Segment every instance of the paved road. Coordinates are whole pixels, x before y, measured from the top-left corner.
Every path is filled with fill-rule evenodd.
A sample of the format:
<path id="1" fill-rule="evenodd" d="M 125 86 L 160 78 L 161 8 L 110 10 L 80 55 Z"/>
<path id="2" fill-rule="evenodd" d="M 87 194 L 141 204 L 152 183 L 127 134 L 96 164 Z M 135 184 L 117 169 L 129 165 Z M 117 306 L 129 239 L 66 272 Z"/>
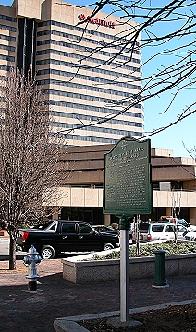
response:
<path id="1" fill-rule="evenodd" d="M 9 259 L 8 258 L 9 246 L 9 239 L 7 238 L 0 237 L 0 261 L 5 260 Z M 17 251 L 17 255 L 18 257 L 16 258 L 22 259 L 25 254 L 26 254 L 25 252 Z"/>

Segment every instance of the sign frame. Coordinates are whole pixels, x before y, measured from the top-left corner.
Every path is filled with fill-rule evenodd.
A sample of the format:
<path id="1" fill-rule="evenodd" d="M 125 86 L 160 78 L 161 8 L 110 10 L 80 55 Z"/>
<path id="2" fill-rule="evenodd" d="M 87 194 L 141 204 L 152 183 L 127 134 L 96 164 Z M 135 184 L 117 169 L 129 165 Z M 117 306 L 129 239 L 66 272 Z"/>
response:
<path id="1" fill-rule="evenodd" d="M 104 214 L 113 214 L 111 215 L 130 217 L 137 214 L 151 214 L 152 210 L 153 202 L 152 177 L 151 154 L 151 139 L 146 139 L 140 140 L 130 137 L 122 137 L 117 143 L 109 152 L 104 155 L 104 202 L 103 206 Z M 119 166 L 118 162 L 120 161 L 123 170 L 123 161 L 122 163 L 120 157 L 124 158 L 127 170 L 129 170 L 129 165 L 134 169 L 135 166 L 137 169 L 137 174 L 141 174 L 143 180 L 141 181 L 140 186 L 142 182 L 144 187 L 140 188 L 135 187 L 139 197 L 141 197 L 141 193 L 140 190 L 142 189 L 143 194 L 142 199 L 145 200 L 145 205 L 141 206 L 142 203 L 138 204 L 139 200 L 133 206 L 132 202 L 135 200 L 135 202 L 137 197 L 136 193 L 134 198 L 134 187 L 132 184 L 132 192 L 126 194 L 126 199 L 131 202 L 127 202 L 127 207 L 125 201 L 123 203 L 125 207 L 121 207 L 122 199 L 119 202 L 117 198 L 117 194 L 114 187 L 119 188 L 119 181 L 118 174 L 122 185 L 122 187 L 124 183 L 124 188 L 130 189 L 125 180 L 126 175 L 121 174 L 118 170 Z M 116 180 L 108 175 L 109 171 L 115 171 L 116 166 L 117 172 Z M 112 195 L 115 197 L 114 206 L 111 206 L 112 203 L 107 200 L 107 197 Z M 108 166 L 109 162 L 109 158 L 112 159 L 113 157 L 115 164 L 115 159 L 117 160 L 117 164 L 113 166 Z M 122 149 L 123 145 L 128 146 L 128 150 Z M 109 189 L 110 187 L 114 189 L 114 196 L 111 189 Z M 141 166 L 138 161 L 142 160 Z M 132 160 L 134 165 L 131 165 L 131 160 Z M 137 162 L 137 157 L 140 158 Z M 121 191 L 121 196 L 123 195 Z"/>

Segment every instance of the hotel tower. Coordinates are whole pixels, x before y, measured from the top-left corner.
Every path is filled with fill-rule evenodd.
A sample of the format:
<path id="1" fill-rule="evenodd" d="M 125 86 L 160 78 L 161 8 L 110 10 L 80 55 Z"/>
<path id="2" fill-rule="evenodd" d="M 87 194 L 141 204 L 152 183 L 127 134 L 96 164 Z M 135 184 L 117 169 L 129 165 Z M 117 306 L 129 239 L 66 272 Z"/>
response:
<path id="1" fill-rule="evenodd" d="M 94 145 L 116 143 L 121 137 L 128 136 L 138 138 L 142 136 L 144 119 L 142 106 L 140 102 L 141 82 L 139 40 L 133 50 L 130 44 L 119 53 L 122 44 L 130 33 L 137 28 L 136 23 L 132 22 L 125 23 L 114 16 L 99 12 L 91 18 L 92 11 L 86 7 L 71 5 L 59 0 L 16 0 L 11 7 L 0 6 L 0 77 L 5 77 L 8 71 L 13 67 L 17 67 L 26 75 L 31 70 L 42 89 L 46 92 L 52 117 L 52 131 L 60 133 L 66 140 L 68 145 Z"/>

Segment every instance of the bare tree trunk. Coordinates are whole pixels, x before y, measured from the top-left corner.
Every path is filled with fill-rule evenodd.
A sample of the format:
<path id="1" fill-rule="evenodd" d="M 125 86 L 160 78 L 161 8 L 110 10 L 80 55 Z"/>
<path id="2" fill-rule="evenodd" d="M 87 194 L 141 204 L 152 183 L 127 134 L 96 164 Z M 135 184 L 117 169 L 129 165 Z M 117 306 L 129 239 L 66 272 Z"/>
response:
<path id="1" fill-rule="evenodd" d="M 175 243 L 178 243 L 178 235 L 177 224 L 176 227 L 174 231 L 174 235 Z"/>
<path id="2" fill-rule="evenodd" d="M 139 256 L 140 254 L 140 235 L 139 226 L 140 216 L 137 215 L 136 226 L 136 255 Z"/>
<path id="3" fill-rule="evenodd" d="M 55 134 L 51 139 L 51 118 L 46 96 L 41 91 L 39 87 L 35 81 L 24 77 L 17 71 L 15 72 L 11 71 L 6 80 L 0 82 L 0 90 L 1 94 L 0 103 L 0 203 L 1 207 L 0 212 L 0 220 L 4 221 L 10 238 L 9 251 L 9 269 L 12 270 L 16 269 L 16 241 L 18 229 L 28 223 L 34 223 L 43 220 L 43 217 L 47 212 L 43 205 L 45 204 L 51 206 L 51 200 L 54 201 L 53 195 L 62 180 L 62 174 L 59 170 L 58 164 L 62 147 L 61 143 L 65 141 Z"/>
<path id="4" fill-rule="evenodd" d="M 10 234 L 9 252 L 9 270 L 15 270 L 16 268 L 16 240 L 13 235 L 14 234 Z"/>

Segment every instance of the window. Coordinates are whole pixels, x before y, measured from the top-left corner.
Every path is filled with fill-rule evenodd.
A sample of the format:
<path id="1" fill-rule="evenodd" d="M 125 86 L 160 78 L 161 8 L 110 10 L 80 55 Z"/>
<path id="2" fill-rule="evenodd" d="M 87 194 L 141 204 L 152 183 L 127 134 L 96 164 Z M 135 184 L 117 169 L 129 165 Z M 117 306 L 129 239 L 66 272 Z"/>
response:
<path id="1" fill-rule="evenodd" d="M 40 31 L 38 32 L 38 36 L 41 36 L 51 34 L 64 37 L 67 39 L 71 40 L 75 40 L 79 41 L 81 40 L 81 36 L 77 35 L 74 35 L 69 33 L 56 30 L 43 30 L 45 31 Z M 82 36 L 82 41 L 94 43 L 93 44 L 99 45 L 102 50 L 103 45 L 103 41 L 101 40 L 85 38 L 86 37 Z M 121 55 L 117 55 L 117 58 L 120 59 L 127 61 L 128 61 L 131 59 L 127 56 Z M 109 46 L 112 47 L 114 47 L 115 50 L 121 50 L 121 47 L 115 44 L 111 44 L 110 42 Z M 100 53 L 110 55 L 108 56 L 116 55 L 111 53 L 105 52 L 100 52 Z M 138 63 L 141 61 L 138 59 L 134 59 L 133 57 L 132 61 Z M 139 51 L 137 50 L 133 50 L 133 53 L 139 54 Z M 106 45 L 107 47 L 107 42 Z M 119 39 L 118 37 L 117 39 Z"/>
<path id="2" fill-rule="evenodd" d="M 1 34 L 0 35 L 0 39 L 10 41 L 16 41 L 16 37 L 9 36 Z"/>
<path id="3" fill-rule="evenodd" d="M 12 22 L 16 22 L 16 18 L 7 16 L 5 15 L 0 14 L 0 19 L 7 20 Z"/>
<path id="4" fill-rule="evenodd" d="M 165 225 L 155 225 L 153 226 L 152 227 L 152 231 L 155 232 L 163 232 L 164 226 Z"/>
<path id="5" fill-rule="evenodd" d="M 62 223 L 62 227 L 61 229 L 62 233 L 76 233 L 76 229 L 75 225 L 76 227 L 75 223 L 68 223 L 64 222 L 66 223 Z"/>
<path id="6" fill-rule="evenodd" d="M 87 224 L 80 224 L 79 227 L 79 232 L 82 233 L 86 233 L 84 234 L 88 233 L 91 233 L 92 232 L 92 228 Z"/>
<path id="7" fill-rule="evenodd" d="M 0 70 L 9 71 L 14 67 L 4 65 L 0 65 Z"/>
<path id="8" fill-rule="evenodd" d="M 166 232 L 175 232 L 176 229 L 174 225 L 167 225 L 165 229 Z"/>
<path id="9" fill-rule="evenodd" d="M 83 33 L 84 29 L 84 28 L 77 27 L 75 26 L 60 22 L 52 20 L 48 20 L 48 21 L 41 22 L 37 25 L 40 27 L 49 26 L 53 25 L 61 28 L 65 28 L 71 30 L 79 31 Z M 97 31 L 93 30 L 85 29 L 85 32 L 95 36 L 103 37 L 104 39 L 107 38 L 111 40 L 119 41 L 120 38 L 122 38 L 118 36 L 118 37 L 112 35 Z M 130 52 L 130 50 L 129 48 L 125 48 L 125 51 Z M 140 46 L 140 44 L 137 40 L 136 45 L 136 46 Z M 125 39 L 122 41 L 125 42 Z"/>
<path id="10" fill-rule="evenodd" d="M 67 140 L 74 140 L 85 141 L 100 142 L 110 144 L 116 144 L 118 140 L 119 139 L 113 139 L 100 137 L 92 136 L 82 136 L 78 135 L 62 134 L 61 132 L 61 136 Z M 51 134 L 49 135 L 54 136 L 56 135 L 51 133 Z"/>
<path id="11" fill-rule="evenodd" d="M 13 52 L 15 52 L 15 47 L 11 46 L 3 45 L 4 44 L 0 45 L 0 49 L 7 50 Z"/>
<path id="12" fill-rule="evenodd" d="M 138 132 L 121 130 L 119 128 L 118 130 L 110 128 L 100 127 L 95 126 L 87 125 L 84 127 L 81 126 L 81 124 L 70 124 L 58 122 L 51 122 L 52 126 L 55 127 L 66 128 L 65 131 L 69 131 L 70 128 L 79 129 L 83 131 L 90 131 L 104 133 L 110 133 L 115 135 L 130 136 L 130 134 L 133 135 L 138 135 Z"/>
<path id="13" fill-rule="evenodd" d="M 142 233 L 143 231 L 147 232 L 149 228 L 149 223 L 147 223 L 143 222 L 145 223 L 140 223 L 139 225 L 139 229 Z"/>
<path id="14" fill-rule="evenodd" d="M 112 70 L 107 70 L 102 68 L 98 68 L 90 67 L 90 65 L 86 65 L 70 63 L 65 61 L 58 60 L 52 59 L 48 59 L 44 60 L 40 60 L 35 63 L 38 65 L 50 64 L 61 65 L 66 65 L 73 68 L 80 68 L 88 70 L 94 72 L 101 73 L 112 76 L 117 76 L 118 78 L 119 72 L 119 71 Z M 57 41 L 51 40 L 51 43 L 54 44 L 63 46 L 73 48 L 74 45 L 65 45 L 68 44 L 61 41 Z M 134 72 L 140 72 L 140 68 L 131 66 L 129 66 L 128 69 Z M 37 44 L 39 46 L 45 44 L 50 44 L 50 42 L 49 40 L 46 40 L 42 41 L 38 41 Z M 121 73 L 121 77 L 131 78 L 130 77 L 130 75 Z M 94 59 L 97 62 L 95 63 L 100 63 L 100 60 Z M 88 60 L 92 62 L 92 58 L 90 56 Z M 125 65 L 123 65 L 123 68 L 125 68 Z M 82 46 L 79 47 L 82 48 Z"/>
<path id="15" fill-rule="evenodd" d="M 159 190 L 160 188 L 159 182 L 154 181 L 152 185 L 153 185 L 153 189 L 155 190 Z"/>
<path id="16" fill-rule="evenodd" d="M 92 122 L 95 121 L 100 121 L 105 119 L 105 117 L 103 117 L 91 116 L 78 113 L 69 113 L 63 112 L 51 111 L 51 113 L 53 116 L 64 117 L 77 119 L 88 120 Z M 138 127 L 142 127 L 142 125 L 141 123 L 137 123 L 128 121 L 118 120 L 108 120 L 107 123 L 114 124 L 129 125 Z M 62 126 L 63 128 L 63 125 Z"/>
<path id="17" fill-rule="evenodd" d="M 79 54 L 69 53 L 57 50 L 51 49 L 47 50 L 37 51 L 37 55 L 41 54 L 50 53 L 61 55 L 65 56 L 82 60 L 84 60 L 84 56 Z M 123 67 L 124 69 L 133 70 L 134 70 L 135 67 L 132 66 L 131 63 L 140 63 L 139 59 L 136 59 L 132 58 L 129 62 L 130 64 L 128 65 L 124 64 L 124 63 L 120 65 L 120 64 L 114 61 L 113 62 L 114 66 L 115 64 L 119 67 Z M 89 62 L 93 62 L 93 63 L 105 65 L 109 59 L 106 59 L 104 60 L 90 56 L 86 60 Z M 69 44 L 66 41 L 66 47 L 73 48 L 75 49 L 74 44 L 73 45 Z M 78 46 L 78 49 L 82 49 L 84 52 L 84 46 Z M 105 55 L 108 55 L 109 57 L 109 58 L 113 56 L 113 54 L 109 54 L 109 53 Z M 41 42 L 38 41 L 39 46 Z M 98 52 L 98 54 L 102 53 L 104 52 Z M 83 41 L 85 40 L 83 39 L 82 39 Z M 56 40 L 55 44 L 57 42 Z M 128 59 L 127 62 L 128 64 Z M 81 65 L 82 67 L 82 62 Z M 80 41 L 80 38 L 79 39 Z M 53 42 L 54 44 L 54 41 Z"/>
<path id="18" fill-rule="evenodd" d="M 55 223 L 53 226 L 51 226 L 50 230 L 53 231 L 55 231 L 56 227 Z"/>
<path id="19" fill-rule="evenodd" d="M 122 96 L 127 97 L 131 97 L 133 94 L 129 92 L 124 92 L 116 90 L 105 88 L 101 88 L 95 87 L 91 85 L 91 86 L 84 84 L 74 83 L 61 80 L 51 79 L 44 79 L 42 80 L 38 80 L 38 84 L 41 85 L 53 84 L 58 86 L 58 85 L 62 86 L 71 87 L 79 89 L 85 89 L 100 92 L 113 94 Z M 135 86 L 134 85 L 130 86 L 131 89 L 135 89 L 139 90 L 140 89 L 139 86 Z"/>
<path id="20" fill-rule="evenodd" d="M 111 99 L 100 97 L 87 95 L 79 93 L 75 93 L 66 91 L 51 89 L 45 89 L 44 91 L 51 94 L 56 95 L 67 97 L 80 99 L 94 101 L 98 101 L 108 103 L 112 103 L 113 105 L 113 100 Z M 137 99 L 137 95 L 131 94 L 130 95 L 131 98 L 135 96 L 136 98 L 134 99 Z M 121 101 L 121 102 L 121 105 L 126 104 Z"/>
<path id="21" fill-rule="evenodd" d="M 50 222 L 50 224 L 49 225 L 45 224 L 47 225 L 42 225 L 43 227 L 42 226 L 43 231 L 45 229 L 48 231 L 56 231 L 57 223 L 58 222 Z"/>
<path id="22" fill-rule="evenodd" d="M 123 82 L 119 82 L 108 79 L 105 79 L 101 77 L 93 76 L 87 77 L 86 75 L 82 75 L 78 73 L 77 74 L 77 78 L 79 78 L 92 81 L 95 82 L 111 84 L 113 84 L 113 86 L 126 87 L 124 88 L 132 89 L 134 88 L 132 84 L 128 84 Z M 39 70 L 37 76 L 42 75 L 50 74 L 67 77 L 72 77 L 73 79 L 73 73 L 72 73 L 65 71 L 53 69 L 41 69 L 43 70 Z M 142 80 L 138 77 L 131 75 L 129 75 L 129 79 L 133 79 L 135 81 L 139 81 Z M 140 86 L 134 86 L 138 89 L 140 89 Z"/>
<path id="23" fill-rule="evenodd" d="M 186 227 L 182 226 L 183 225 L 178 225 L 177 228 L 179 232 L 186 232 L 187 231 Z"/>
<path id="24" fill-rule="evenodd" d="M 11 56 L 7 56 L 2 54 L 0 54 L 0 59 L 8 61 L 13 62 L 15 61 L 15 57 Z"/>
<path id="25" fill-rule="evenodd" d="M 15 32 L 18 30 L 14 27 L 9 26 L 1 24 L 0 25 L 0 29 L 5 30 L 7 30 Z"/>

